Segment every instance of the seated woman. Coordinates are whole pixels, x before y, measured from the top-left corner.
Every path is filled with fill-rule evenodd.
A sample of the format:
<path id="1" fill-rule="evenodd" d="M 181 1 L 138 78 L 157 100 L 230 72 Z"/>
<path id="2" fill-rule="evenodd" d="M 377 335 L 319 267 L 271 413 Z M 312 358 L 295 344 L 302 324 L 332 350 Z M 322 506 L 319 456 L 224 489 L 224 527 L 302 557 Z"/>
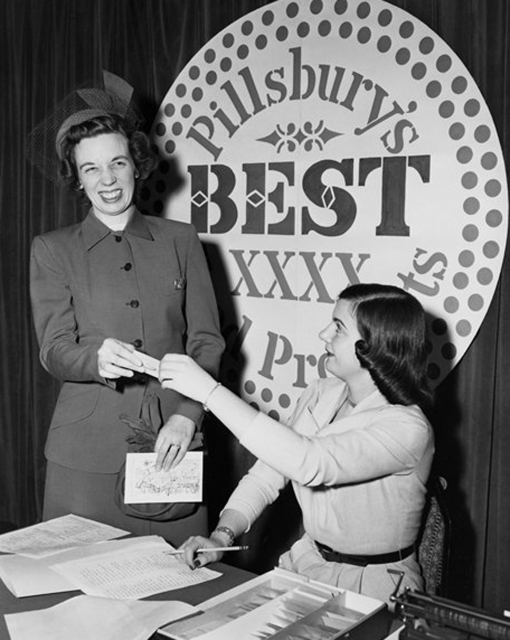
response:
<path id="1" fill-rule="evenodd" d="M 421 305 L 413 296 L 397 287 L 377 284 L 357 284 L 343 290 L 334 308 L 332 320 L 320 334 L 327 352 L 326 368 L 332 377 L 316 380 L 303 392 L 287 427 L 259 412 L 217 382 L 186 355 L 166 355 L 159 366 L 161 383 L 203 403 L 258 459 L 233 492 L 211 537 L 192 536 L 182 546 L 187 564 L 198 567 L 221 558 L 219 551 L 196 553 L 197 548 L 231 545 L 236 537 L 247 531 L 268 504 L 272 503 L 286 484 L 291 481 L 303 516 L 304 534 L 280 559 L 279 566 L 307 577 L 387 601 L 403 574 L 402 588 L 424 589 L 415 550 L 426 494 L 426 486 L 434 451 L 433 432 L 424 412 L 433 398 L 426 379 L 427 348 L 425 315 Z"/>

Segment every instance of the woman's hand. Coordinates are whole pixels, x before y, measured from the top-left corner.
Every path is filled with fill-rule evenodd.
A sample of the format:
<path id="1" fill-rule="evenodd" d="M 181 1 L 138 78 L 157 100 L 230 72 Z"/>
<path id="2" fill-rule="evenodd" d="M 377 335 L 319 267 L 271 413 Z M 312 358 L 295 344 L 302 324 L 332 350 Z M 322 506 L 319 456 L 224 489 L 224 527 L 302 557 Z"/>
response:
<path id="1" fill-rule="evenodd" d="M 212 538 L 205 538 L 201 536 L 192 536 L 181 545 L 179 549 L 184 551 L 182 558 L 191 569 L 196 569 L 210 563 L 219 561 L 223 555 L 223 552 L 214 551 L 197 553 L 197 549 L 212 548 L 222 546 L 219 540 Z"/>
<path id="2" fill-rule="evenodd" d="M 104 378 L 115 379 L 122 377 L 132 377 L 134 371 L 140 372 L 144 372 L 144 368 L 142 362 L 135 352 L 134 346 L 116 339 L 110 338 L 106 338 L 98 351 L 98 367 L 99 375 Z"/>
<path id="3" fill-rule="evenodd" d="M 190 418 L 174 413 L 159 431 L 155 445 L 156 459 L 155 469 L 167 471 L 177 466 L 182 460 L 188 449 L 193 438 L 196 426 Z"/>
<path id="4" fill-rule="evenodd" d="M 159 379 L 163 387 L 172 389 L 199 402 L 204 403 L 208 396 L 217 384 L 213 377 L 201 368 L 193 359 L 186 355 L 178 354 L 166 354 L 161 361 L 159 372 Z"/>

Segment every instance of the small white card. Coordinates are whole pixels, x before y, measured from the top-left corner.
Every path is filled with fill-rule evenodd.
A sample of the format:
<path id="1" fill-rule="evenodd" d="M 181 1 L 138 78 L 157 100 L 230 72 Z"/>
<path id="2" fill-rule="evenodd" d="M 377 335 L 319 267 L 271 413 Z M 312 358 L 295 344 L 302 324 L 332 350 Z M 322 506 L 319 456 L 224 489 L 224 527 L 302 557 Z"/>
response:
<path id="1" fill-rule="evenodd" d="M 157 378 L 159 373 L 160 361 L 153 357 L 138 351 L 134 352 L 139 356 L 142 361 L 144 368 L 144 373 L 152 376 Z"/>
<path id="2" fill-rule="evenodd" d="M 203 484 L 203 452 L 193 451 L 186 453 L 184 458 L 177 467 L 167 471 L 155 471 L 156 453 L 128 453 L 126 457 L 125 486 L 125 494 L 124 498 L 126 504 L 148 503 L 196 502 L 202 502 Z"/>

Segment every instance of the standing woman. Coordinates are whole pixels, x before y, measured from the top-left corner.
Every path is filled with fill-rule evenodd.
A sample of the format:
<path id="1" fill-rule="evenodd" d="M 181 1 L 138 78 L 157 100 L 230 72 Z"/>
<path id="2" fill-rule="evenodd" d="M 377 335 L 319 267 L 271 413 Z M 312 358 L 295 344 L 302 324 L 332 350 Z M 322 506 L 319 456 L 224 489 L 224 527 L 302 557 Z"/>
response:
<path id="1" fill-rule="evenodd" d="M 87 198 L 90 208 L 84 221 L 34 238 L 31 256 L 31 297 L 34 320 L 43 367 L 63 383 L 52 419 L 45 449 L 47 465 L 43 520 L 72 512 L 141 534 L 156 533 L 176 543 L 197 526 L 205 532 L 207 514 L 204 506 L 194 515 L 171 522 L 156 522 L 127 515 L 115 503 L 117 476 L 124 462 L 132 425 L 141 419 L 153 429 L 158 466 L 167 469 L 178 464 L 192 443 L 197 441 L 203 406 L 174 391 L 162 389 L 157 379 L 147 376 L 137 350 L 159 359 L 168 351 L 189 355 L 213 376 L 217 375 L 224 342 L 220 334 L 216 303 L 208 268 L 197 233 L 191 225 L 142 215 L 134 202 L 140 185 L 156 165 L 147 135 L 137 129 L 138 122 L 131 100 L 132 89 L 117 77 L 105 74 L 105 89 L 86 89 L 73 92 L 55 112 L 56 148 L 61 179 Z M 32 135 L 31 146 L 37 150 L 37 141 L 49 131 L 44 127 Z"/>
<path id="2" fill-rule="evenodd" d="M 317 580 L 387 601 L 403 576 L 401 587 L 424 589 L 415 547 L 420 527 L 434 447 L 432 429 L 423 412 L 431 400 L 426 375 L 427 348 L 425 314 L 418 300 L 398 287 L 375 284 L 357 284 L 342 291 L 329 324 L 320 334 L 327 353 L 326 367 L 331 377 L 312 382 L 302 395 L 287 427 L 259 412 L 219 384 L 185 355 L 165 355 L 159 370 L 163 386 L 177 390 L 203 402 L 258 459 L 233 492 L 211 537 L 192 536 L 183 546 L 188 564 L 198 566 L 220 559 L 218 551 L 196 553 L 199 548 L 230 544 L 250 527 L 268 504 L 273 502 L 290 480 L 302 512 L 304 534 L 280 559 L 280 566 Z"/>

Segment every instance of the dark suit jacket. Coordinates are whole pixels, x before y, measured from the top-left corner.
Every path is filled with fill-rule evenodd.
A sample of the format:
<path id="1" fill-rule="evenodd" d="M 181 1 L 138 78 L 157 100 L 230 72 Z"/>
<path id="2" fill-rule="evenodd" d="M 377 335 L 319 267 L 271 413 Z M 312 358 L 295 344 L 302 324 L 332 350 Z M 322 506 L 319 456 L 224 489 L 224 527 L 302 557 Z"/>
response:
<path id="1" fill-rule="evenodd" d="M 187 416 L 199 423 L 203 409 L 200 405 L 172 391 L 161 389 L 160 381 L 140 375 L 134 379 L 122 378 L 115 382 L 103 379 L 98 373 L 97 352 L 105 338 L 115 338 L 134 345 L 139 349 L 159 359 L 167 352 L 187 353 L 213 375 L 217 374 L 224 343 L 220 333 L 216 302 L 204 254 L 196 230 L 188 224 L 135 214 L 123 233 L 113 233 L 90 212 L 84 222 L 36 237 L 33 241 L 31 259 L 31 295 L 34 320 L 43 366 L 63 383 L 52 420 L 46 445 L 46 455 L 49 460 L 71 468 L 100 472 L 116 472 L 124 461 L 129 428 L 118 418 L 122 413 L 136 418 L 141 415 L 143 402 L 159 400 L 163 421 L 175 413 Z"/>

